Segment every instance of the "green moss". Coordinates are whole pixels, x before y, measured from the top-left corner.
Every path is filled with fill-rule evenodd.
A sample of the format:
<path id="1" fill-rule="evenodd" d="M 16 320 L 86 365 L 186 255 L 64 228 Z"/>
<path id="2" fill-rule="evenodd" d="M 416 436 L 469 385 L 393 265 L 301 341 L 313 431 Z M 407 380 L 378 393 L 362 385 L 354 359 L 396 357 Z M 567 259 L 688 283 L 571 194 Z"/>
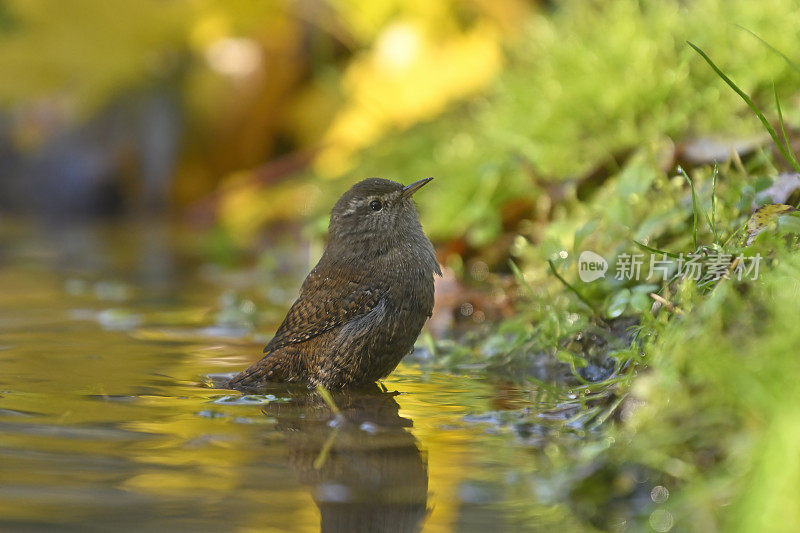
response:
<path id="1" fill-rule="evenodd" d="M 800 482 L 800 471 L 796 458 L 800 456 L 800 416 L 796 383 L 800 375 L 800 360 L 797 356 L 800 332 L 795 326 L 800 285 L 800 256 L 776 241 L 772 244 L 780 248 L 768 262 L 758 283 L 743 284 L 732 281 L 720 284 L 708 298 L 687 294 L 686 315 L 668 324 L 647 351 L 649 374 L 636 382 L 633 392 L 644 402 L 620 430 L 630 448 L 617 451 L 628 459 L 643 463 L 676 479 L 671 489 L 681 488 L 668 508 L 683 525 L 715 523 L 726 530 L 777 531 L 798 521 L 792 488 Z M 725 514 L 718 510 L 729 505 Z"/>

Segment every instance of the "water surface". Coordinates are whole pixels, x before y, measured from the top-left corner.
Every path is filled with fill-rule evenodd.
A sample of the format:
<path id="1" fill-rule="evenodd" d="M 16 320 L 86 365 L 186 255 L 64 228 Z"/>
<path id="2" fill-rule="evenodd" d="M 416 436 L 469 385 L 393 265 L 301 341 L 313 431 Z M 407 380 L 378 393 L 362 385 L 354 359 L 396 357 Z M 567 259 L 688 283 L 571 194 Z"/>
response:
<path id="1" fill-rule="evenodd" d="M 198 259 L 192 236 L 156 222 L 71 226 L 40 226 L 0 221 L 0 527 L 3 531 L 58 530 L 72 531 L 490 531 L 580 530 L 589 526 L 564 502 L 561 440 L 577 437 L 509 423 L 519 412 L 548 407 L 531 402 L 529 394 L 483 379 L 428 370 L 414 364 L 402 364 L 380 388 L 334 396 L 338 415 L 317 395 L 279 387 L 255 397 L 209 387 L 210 376 L 235 372 L 257 358 L 308 268 L 310 252 L 292 237 L 276 238 L 268 258 L 252 268 L 224 269 Z"/>

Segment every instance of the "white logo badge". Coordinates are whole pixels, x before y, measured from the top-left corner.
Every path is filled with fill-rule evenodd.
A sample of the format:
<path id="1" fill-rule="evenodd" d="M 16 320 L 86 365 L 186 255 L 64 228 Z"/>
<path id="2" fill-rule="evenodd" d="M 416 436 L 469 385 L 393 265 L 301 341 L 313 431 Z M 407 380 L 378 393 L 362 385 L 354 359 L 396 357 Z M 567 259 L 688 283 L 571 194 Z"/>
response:
<path id="1" fill-rule="evenodd" d="M 579 277 L 584 282 L 591 282 L 604 277 L 608 269 L 608 263 L 602 256 L 592 251 L 583 251 L 579 257 L 578 263 Z"/>

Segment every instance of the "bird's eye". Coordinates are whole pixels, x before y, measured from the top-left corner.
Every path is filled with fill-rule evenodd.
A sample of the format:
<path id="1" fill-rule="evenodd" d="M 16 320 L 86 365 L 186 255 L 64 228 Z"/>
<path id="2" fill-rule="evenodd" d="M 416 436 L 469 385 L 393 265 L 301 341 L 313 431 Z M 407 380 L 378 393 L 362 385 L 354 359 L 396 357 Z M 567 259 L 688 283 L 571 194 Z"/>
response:
<path id="1" fill-rule="evenodd" d="M 369 206 L 373 211 L 377 211 L 381 210 L 383 206 L 381 202 L 378 200 L 374 200 L 370 202 Z"/>

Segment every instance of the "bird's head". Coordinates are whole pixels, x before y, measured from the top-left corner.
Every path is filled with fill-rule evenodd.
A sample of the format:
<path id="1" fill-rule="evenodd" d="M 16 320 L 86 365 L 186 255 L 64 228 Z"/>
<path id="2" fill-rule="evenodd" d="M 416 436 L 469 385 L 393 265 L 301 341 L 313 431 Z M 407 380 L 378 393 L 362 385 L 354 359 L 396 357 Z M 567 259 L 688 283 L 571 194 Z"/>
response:
<path id="1" fill-rule="evenodd" d="M 406 186 L 390 180 L 378 178 L 369 178 L 358 183 L 342 195 L 333 208 L 329 228 L 330 244 L 367 245 L 373 243 L 398 243 L 423 235 L 412 195 L 434 178 L 425 178 Z"/>

